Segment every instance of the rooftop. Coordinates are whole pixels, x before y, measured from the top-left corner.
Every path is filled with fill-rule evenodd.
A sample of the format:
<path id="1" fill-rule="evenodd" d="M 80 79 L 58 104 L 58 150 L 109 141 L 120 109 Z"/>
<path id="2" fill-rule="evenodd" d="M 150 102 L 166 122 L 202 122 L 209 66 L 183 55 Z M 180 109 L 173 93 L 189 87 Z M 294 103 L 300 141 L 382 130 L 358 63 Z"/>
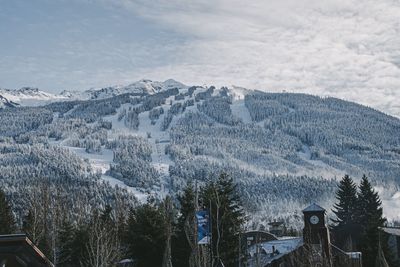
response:
<path id="1" fill-rule="evenodd" d="M 24 259 L 28 261 L 24 263 L 29 263 L 31 267 L 38 266 L 46 266 L 50 267 L 54 266 L 39 249 L 32 242 L 25 234 L 12 234 L 8 235 L 0 235 L 0 254 L 7 255 L 13 255 L 13 257 L 20 258 L 21 255 L 24 255 Z"/>
<path id="2" fill-rule="evenodd" d="M 398 227 L 381 227 L 380 229 L 386 233 L 391 235 L 400 236 L 400 228 Z"/>
<path id="3" fill-rule="evenodd" d="M 315 203 L 312 203 L 312 204 L 304 209 L 303 212 L 310 212 L 321 211 L 325 212 L 326 210 L 320 206 Z"/>
<path id="4" fill-rule="evenodd" d="M 270 241 L 259 244 L 256 244 L 249 248 L 249 252 L 251 257 L 250 261 L 256 260 L 256 256 L 257 248 L 261 249 L 259 258 L 260 262 L 264 266 L 281 257 L 297 249 L 303 245 L 303 240 L 300 236 L 295 238 L 289 238 Z"/>

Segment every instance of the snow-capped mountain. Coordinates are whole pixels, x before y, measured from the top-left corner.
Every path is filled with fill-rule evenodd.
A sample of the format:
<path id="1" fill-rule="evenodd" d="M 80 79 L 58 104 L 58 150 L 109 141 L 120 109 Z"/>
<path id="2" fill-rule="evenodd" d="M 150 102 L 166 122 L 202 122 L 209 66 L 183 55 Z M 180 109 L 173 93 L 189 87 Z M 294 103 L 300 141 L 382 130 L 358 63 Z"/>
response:
<path id="1" fill-rule="evenodd" d="M 101 99 L 109 98 L 123 94 L 154 94 L 166 90 L 173 88 L 186 88 L 185 85 L 172 79 L 167 80 L 163 82 L 154 81 L 146 79 L 141 80 L 128 85 L 119 85 L 101 88 L 91 89 L 82 92 L 76 91 L 70 91 L 66 90 L 59 94 L 70 99 L 78 100 Z"/>
<path id="2" fill-rule="evenodd" d="M 147 79 L 143 79 L 128 85 L 117 85 L 108 87 L 91 89 L 84 91 L 65 90 L 58 94 L 53 94 L 42 91 L 37 88 L 29 87 L 24 87 L 18 90 L 6 89 L 0 89 L 0 96 L 1 96 L 9 100 L 22 106 L 38 106 L 48 104 L 54 102 L 80 100 L 86 100 L 103 99 L 125 94 L 136 94 L 138 95 L 147 94 L 151 95 L 159 92 L 173 88 L 187 88 L 184 84 L 171 79 L 162 82 L 152 81 Z"/>
<path id="3" fill-rule="evenodd" d="M 162 82 L 143 80 L 130 85 L 88 90 L 82 93 L 63 92 L 61 100 L 39 107 L 16 109 L 6 114 L 0 113 L 0 135 L 13 137 L 8 146 L 13 147 L 22 143 L 29 147 L 38 144 L 66 150 L 89 164 L 93 174 L 97 173 L 103 181 L 126 188 L 140 199 L 146 199 L 146 191 L 161 195 L 169 192 L 179 192 L 187 182 L 196 180 L 200 183 L 214 178 L 218 173 L 225 172 L 235 178 L 249 212 L 276 217 L 287 217 L 295 211 L 312 201 L 331 205 L 338 178 L 347 173 L 357 180 L 364 174 L 368 175 L 384 199 L 386 216 L 394 219 L 400 210 L 400 202 L 397 197 L 400 191 L 400 120 L 364 106 L 333 98 L 322 98 L 305 94 L 267 93 L 235 87 L 218 89 L 213 87 L 187 86 L 173 80 Z M 8 148 L 5 153 L 15 150 Z"/>
<path id="4" fill-rule="evenodd" d="M 18 90 L 6 89 L 0 89 L 0 96 L 9 100 L 22 106 L 36 106 L 43 105 L 50 102 L 61 101 L 68 99 L 61 95 L 57 95 L 49 93 L 42 91 L 37 88 L 28 87 L 24 87 Z"/>

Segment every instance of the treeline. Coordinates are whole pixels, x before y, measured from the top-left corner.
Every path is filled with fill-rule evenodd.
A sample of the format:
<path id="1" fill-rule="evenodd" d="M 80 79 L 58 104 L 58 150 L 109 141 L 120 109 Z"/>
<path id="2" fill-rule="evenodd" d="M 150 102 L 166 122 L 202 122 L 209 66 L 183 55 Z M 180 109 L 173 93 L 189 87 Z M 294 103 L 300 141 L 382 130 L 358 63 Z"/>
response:
<path id="1" fill-rule="evenodd" d="M 388 238 L 381 234 L 380 227 L 385 227 L 386 219 L 383 215 L 382 203 L 377 192 L 373 188 L 367 177 L 364 175 L 358 187 L 347 174 L 340 182 L 336 194 L 337 203 L 334 206 L 333 212 L 336 216 L 331 222 L 331 228 L 333 235 L 333 243 L 346 251 L 362 251 L 363 266 L 368 267 L 383 266 L 399 266 L 400 263 L 395 261 L 388 247 Z"/>
<path id="2" fill-rule="evenodd" d="M 119 136 L 116 140 L 108 141 L 105 147 L 113 150 L 113 164 L 111 164 L 108 174 L 119 179 L 128 185 L 145 189 L 150 189 L 155 185 L 159 183 L 159 174 L 155 168 L 151 164 L 151 154 L 152 152 L 151 147 L 147 140 L 141 137 L 129 136 Z"/>
<path id="3" fill-rule="evenodd" d="M 115 266 L 122 259 L 135 261 L 136 266 L 161 266 L 169 261 L 175 266 L 187 267 L 196 262 L 207 260 L 222 261 L 226 267 L 235 266 L 239 248 L 239 236 L 241 228 L 245 221 L 245 217 L 236 186 L 231 178 L 222 173 L 214 182 L 208 182 L 196 189 L 193 184 L 189 183 L 182 193 L 174 200 L 168 197 L 161 201 L 150 197 L 147 202 L 143 204 L 131 203 L 122 197 L 117 197 L 113 204 L 100 209 L 88 210 L 86 217 L 75 221 L 71 215 L 72 211 L 67 206 L 63 206 L 61 199 L 51 194 L 45 184 L 36 192 L 37 196 L 31 199 L 32 205 L 28 209 L 21 226 L 17 224 L 10 205 L 4 193 L 0 190 L 0 234 L 8 234 L 18 232 L 25 232 L 32 240 L 57 266 L 68 267 L 76 266 L 105 267 Z M 209 211 L 211 220 L 212 246 L 207 257 L 197 251 L 195 211 L 199 209 Z"/>

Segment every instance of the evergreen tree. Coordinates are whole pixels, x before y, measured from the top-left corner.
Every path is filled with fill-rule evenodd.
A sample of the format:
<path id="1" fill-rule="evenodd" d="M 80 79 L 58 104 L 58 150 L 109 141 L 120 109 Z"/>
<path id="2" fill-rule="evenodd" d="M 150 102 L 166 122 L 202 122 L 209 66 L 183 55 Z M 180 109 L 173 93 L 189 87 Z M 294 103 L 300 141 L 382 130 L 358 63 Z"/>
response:
<path id="1" fill-rule="evenodd" d="M 136 260 L 138 267 L 155 266 L 161 266 L 164 254 L 167 235 L 166 231 L 167 227 L 165 219 L 164 210 L 152 201 L 131 210 L 129 215 L 127 227 L 126 240 L 129 256 Z"/>
<path id="2" fill-rule="evenodd" d="M 202 205 L 211 211 L 212 233 L 212 247 L 215 262 L 222 261 L 226 267 L 233 267 L 237 262 L 239 251 L 239 238 L 242 226 L 245 221 L 245 217 L 240 198 L 238 194 L 236 186 L 231 177 L 223 173 L 219 177 L 216 183 L 211 182 L 204 187 L 202 194 Z"/>
<path id="3" fill-rule="evenodd" d="M 334 206 L 333 212 L 337 217 L 331 221 L 333 222 L 332 229 L 335 243 L 340 247 L 348 251 L 352 251 L 353 249 L 352 245 L 348 243 L 358 240 L 359 232 L 357 225 L 356 219 L 357 207 L 357 186 L 349 176 L 345 175 L 338 185 L 338 189 L 336 195 L 337 202 Z"/>
<path id="4" fill-rule="evenodd" d="M 15 229 L 15 220 L 12 212 L 11 207 L 7 199 L 6 198 L 5 194 L 1 189 L 0 191 L 0 234 L 10 234 L 14 233 Z"/>
<path id="5" fill-rule="evenodd" d="M 59 245 L 58 266 L 67 267 L 77 266 L 74 263 L 74 258 L 77 256 L 73 253 L 75 253 L 76 239 L 76 230 L 73 224 L 68 220 L 64 220 L 59 231 Z"/>
<path id="6" fill-rule="evenodd" d="M 361 182 L 359 187 L 358 198 L 358 222 L 361 228 L 361 232 L 360 243 L 359 248 L 363 254 L 363 266 L 368 267 L 373 267 L 375 263 L 378 252 L 379 238 L 379 227 L 383 227 L 386 220 L 383 215 L 382 203 L 377 192 L 374 190 L 367 177 L 364 175 Z"/>
<path id="7" fill-rule="evenodd" d="M 189 261 L 192 250 L 191 245 L 188 240 L 186 230 L 188 225 L 194 225 L 195 207 L 196 209 L 195 200 L 196 202 L 195 192 L 191 183 L 189 183 L 185 188 L 182 195 L 179 196 L 178 199 L 180 206 L 180 212 L 175 228 L 175 235 L 172 240 L 173 267 L 185 267 L 189 265 Z"/>

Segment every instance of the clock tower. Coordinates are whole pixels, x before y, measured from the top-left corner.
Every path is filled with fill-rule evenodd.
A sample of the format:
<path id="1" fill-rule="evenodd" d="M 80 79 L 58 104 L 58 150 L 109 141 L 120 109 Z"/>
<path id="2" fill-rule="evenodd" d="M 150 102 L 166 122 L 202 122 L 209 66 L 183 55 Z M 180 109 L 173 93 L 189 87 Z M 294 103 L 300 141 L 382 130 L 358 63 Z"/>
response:
<path id="1" fill-rule="evenodd" d="M 329 231 L 325 219 L 326 210 L 314 203 L 309 206 L 303 210 L 304 218 L 304 224 L 305 222 L 303 233 L 304 244 L 305 244 L 310 253 L 311 267 L 332 267 L 331 256 L 331 251 L 330 244 Z"/>

